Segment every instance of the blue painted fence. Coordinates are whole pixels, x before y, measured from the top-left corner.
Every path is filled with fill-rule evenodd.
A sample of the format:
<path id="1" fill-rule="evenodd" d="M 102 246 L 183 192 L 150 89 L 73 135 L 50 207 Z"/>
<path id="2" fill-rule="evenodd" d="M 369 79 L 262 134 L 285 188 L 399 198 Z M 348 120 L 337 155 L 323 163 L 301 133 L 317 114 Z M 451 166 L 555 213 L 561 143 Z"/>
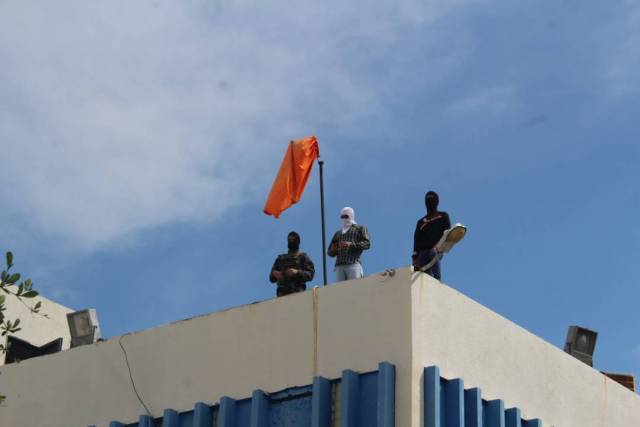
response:
<path id="1" fill-rule="evenodd" d="M 137 422 L 128 424 L 112 421 L 108 427 L 330 427 L 334 425 L 334 417 L 339 416 L 339 427 L 395 427 L 395 366 L 386 362 L 379 364 L 378 371 L 360 374 L 350 370 L 343 371 L 341 379 L 333 380 L 315 376 L 313 384 L 269 394 L 256 389 L 250 398 L 236 400 L 229 397 L 222 397 L 217 404 L 196 403 L 193 410 L 179 413 L 171 409 L 166 409 L 162 417 L 155 419 L 143 414 Z M 424 427 L 543 427 L 540 419 L 524 420 L 518 408 L 505 409 L 503 400 L 482 400 L 480 388 L 465 389 L 462 379 L 446 379 L 441 377 L 438 367 L 425 368 L 423 378 L 423 411 Z M 339 384 L 340 390 L 338 401 L 335 391 Z"/>
<path id="2" fill-rule="evenodd" d="M 112 421 L 108 427 L 329 427 L 333 426 L 333 417 L 340 412 L 340 427 L 395 427 L 395 366 L 385 362 L 379 364 L 378 371 L 360 374 L 350 370 L 344 370 L 341 379 L 331 380 L 321 377 L 315 377 L 312 385 L 293 388 L 274 393 L 266 393 L 260 390 L 255 390 L 250 398 L 237 400 L 230 397 L 222 397 L 217 404 L 197 403 L 192 411 L 179 412 L 166 408 L 162 417 L 155 419 L 143 414 L 137 422 L 128 424 Z M 340 400 L 336 402 L 335 389 L 340 385 Z M 341 410 L 335 411 L 338 404 Z"/>
<path id="3" fill-rule="evenodd" d="M 463 380 L 459 379 L 445 379 L 440 376 L 439 367 L 432 366 L 424 369 L 423 382 L 424 397 L 423 414 L 425 427 L 542 427 L 542 423 L 539 419 L 527 420 L 522 419 L 519 408 L 505 409 L 503 400 L 482 400 L 480 389 L 474 388 L 465 390 Z"/>

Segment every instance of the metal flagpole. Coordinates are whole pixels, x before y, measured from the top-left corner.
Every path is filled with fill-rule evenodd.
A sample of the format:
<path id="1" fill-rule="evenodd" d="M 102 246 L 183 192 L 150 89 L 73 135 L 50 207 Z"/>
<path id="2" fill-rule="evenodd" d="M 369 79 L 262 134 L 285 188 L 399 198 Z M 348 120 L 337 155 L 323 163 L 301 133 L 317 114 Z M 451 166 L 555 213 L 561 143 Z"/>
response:
<path id="1" fill-rule="evenodd" d="M 321 214 L 322 234 L 322 244 L 323 266 L 323 272 L 324 286 L 328 285 L 327 284 L 327 269 L 326 250 L 325 223 L 324 200 L 323 172 L 323 167 L 324 161 L 318 160 L 319 167 L 320 181 Z"/>

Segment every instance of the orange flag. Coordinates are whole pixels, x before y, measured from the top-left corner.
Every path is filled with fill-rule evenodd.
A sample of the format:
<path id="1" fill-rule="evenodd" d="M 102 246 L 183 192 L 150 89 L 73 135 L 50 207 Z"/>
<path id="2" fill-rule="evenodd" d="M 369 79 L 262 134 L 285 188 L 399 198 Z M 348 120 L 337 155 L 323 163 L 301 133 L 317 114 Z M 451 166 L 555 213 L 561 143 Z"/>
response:
<path id="1" fill-rule="evenodd" d="M 300 200 L 307 182 L 314 162 L 319 156 L 319 150 L 317 138 L 314 136 L 309 136 L 295 141 L 291 141 L 289 145 L 264 207 L 264 213 L 278 218 L 282 212 Z"/>

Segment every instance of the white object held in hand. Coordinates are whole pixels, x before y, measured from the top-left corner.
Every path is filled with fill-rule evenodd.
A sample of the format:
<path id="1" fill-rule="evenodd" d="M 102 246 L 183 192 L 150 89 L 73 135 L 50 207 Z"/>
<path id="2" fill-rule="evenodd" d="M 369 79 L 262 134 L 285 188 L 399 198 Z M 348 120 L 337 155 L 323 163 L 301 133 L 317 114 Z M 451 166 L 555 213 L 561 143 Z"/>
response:
<path id="1" fill-rule="evenodd" d="M 440 253 L 447 253 L 459 242 L 463 239 L 467 231 L 467 227 L 460 223 L 456 223 L 453 227 L 449 229 L 444 231 L 443 235 L 439 241 L 435 246 L 435 250 Z"/>
<path id="2" fill-rule="evenodd" d="M 455 245 L 463 239 L 467 231 L 467 227 L 457 222 L 452 228 L 445 230 L 441 238 L 434 248 L 436 253 L 432 260 L 424 266 L 420 268 L 420 271 L 424 272 L 428 270 L 443 257 L 444 254 L 449 252 Z"/>

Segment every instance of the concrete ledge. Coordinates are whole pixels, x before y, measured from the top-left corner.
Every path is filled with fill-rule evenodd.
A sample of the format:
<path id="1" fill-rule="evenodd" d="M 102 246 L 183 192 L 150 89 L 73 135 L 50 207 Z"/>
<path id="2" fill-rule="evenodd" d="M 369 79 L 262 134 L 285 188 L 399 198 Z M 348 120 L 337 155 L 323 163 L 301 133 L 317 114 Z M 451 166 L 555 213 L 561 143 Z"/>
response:
<path id="1" fill-rule="evenodd" d="M 523 418 L 541 418 L 547 426 L 640 426 L 640 397 L 513 323 L 424 274 L 414 274 L 407 267 L 390 274 L 376 274 L 369 277 L 206 315 L 114 338 L 107 341 L 0 368 L 0 393 L 10 396 L 4 408 L 0 408 L 0 426 L 103 427 L 111 419 L 134 423 L 144 411 L 133 391 L 121 344 L 125 348 L 137 389 L 154 416 L 160 416 L 165 407 L 187 412 L 195 402 L 218 402 L 222 396 L 243 399 L 259 388 L 266 393 L 313 383 L 314 376 L 339 379 L 344 369 L 365 372 L 377 370 L 379 361 L 387 361 L 396 366 L 395 421 L 398 427 L 422 427 L 422 377 L 425 366 L 438 365 L 444 378 L 464 378 L 466 388 L 481 387 L 485 399 L 504 398 L 505 407 L 520 407 Z"/>

